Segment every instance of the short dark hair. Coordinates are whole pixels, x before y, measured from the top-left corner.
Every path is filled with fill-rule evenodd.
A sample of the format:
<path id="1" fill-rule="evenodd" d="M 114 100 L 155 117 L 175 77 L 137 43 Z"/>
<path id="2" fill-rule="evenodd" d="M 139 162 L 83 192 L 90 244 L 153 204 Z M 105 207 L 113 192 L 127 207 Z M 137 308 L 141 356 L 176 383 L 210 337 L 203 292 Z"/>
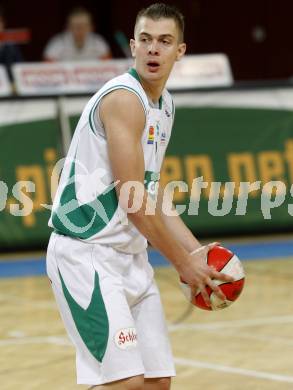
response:
<path id="1" fill-rule="evenodd" d="M 135 28 L 138 22 L 141 17 L 146 17 L 154 20 L 158 20 L 162 18 L 166 18 L 173 19 L 177 26 L 179 33 L 179 40 L 183 43 L 184 35 L 184 17 L 182 13 L 175 6 L 162 3 L 154 3 L 148 7 L 140 10 L 136 17 Z"/>

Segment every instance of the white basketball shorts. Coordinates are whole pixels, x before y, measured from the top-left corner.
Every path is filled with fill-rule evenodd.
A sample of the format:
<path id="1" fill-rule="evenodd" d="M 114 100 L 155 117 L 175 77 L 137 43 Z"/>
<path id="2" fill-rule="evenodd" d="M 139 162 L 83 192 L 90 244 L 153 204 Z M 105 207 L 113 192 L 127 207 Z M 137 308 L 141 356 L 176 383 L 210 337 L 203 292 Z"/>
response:
<path id="1" fill-rule="evenodd" d="M 53 291 L 67 332 L 76 349 L 77 384 L 98 385 L 142 374 L 146 378 L 166 377 L 175 376 L 175 370 L 159 293 L 153 278 L 153 270 L 148 261 L 146 251 L 135 255 L 122 253 L 117 251 L 110 247 L 95 244 L 91 244 L 72 238 L 52 233 L 47 252 L 47 272 L 52 284 Z"/>

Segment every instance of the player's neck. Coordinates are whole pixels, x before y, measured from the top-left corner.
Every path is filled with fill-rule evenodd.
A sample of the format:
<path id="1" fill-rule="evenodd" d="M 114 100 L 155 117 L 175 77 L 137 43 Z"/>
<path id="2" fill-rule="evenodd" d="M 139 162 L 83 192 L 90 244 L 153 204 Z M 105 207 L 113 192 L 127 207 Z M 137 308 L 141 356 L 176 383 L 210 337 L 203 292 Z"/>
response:
<path id="1" fill-rule="evenodd" d="M 162 79 L 156 80 L 146 80 L 142 75 L 138 73 L 135 67 L 134 67 L 129 70 L 130 74 L 139 81 L 143 88 L 150 101 L 152 101 L 155 105 L 159 102 L 167 80 Z"/>
<path id="2" fill-rule="evenodd" d="M 154 104 L 158 103 L 163 91 L 164 87 L 161 82 L 158 86 L 158 83 L 150 83 L 146 82 L 143 80 L 141 80 L 141 83 L 145 92 L 148 97 Z"/>

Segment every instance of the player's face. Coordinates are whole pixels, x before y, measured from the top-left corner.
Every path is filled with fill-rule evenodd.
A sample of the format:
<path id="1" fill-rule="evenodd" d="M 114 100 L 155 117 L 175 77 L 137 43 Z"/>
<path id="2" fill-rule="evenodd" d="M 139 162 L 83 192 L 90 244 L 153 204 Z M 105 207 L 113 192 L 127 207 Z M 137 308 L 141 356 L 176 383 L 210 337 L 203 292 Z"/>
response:
<path id="1" fill-rule="evenodd" d="M 135 38 L 130 43 L 133 57 L 135 58 L 135 66 L 137 71 L 144 80 L 153 81 L 159 81 L 166 82 L 167 79 L 171 71 L 175 61 L 177 61 L 184 55 L 186 48 L 185 43 L 180 43 L 179 36 L 179 32 L 176 23 L 173 19 L 166 18 L 162 18 L 158 20 L 153 20 L 146 17 L 141 17 L 138 22 L 135 29 Z"/>

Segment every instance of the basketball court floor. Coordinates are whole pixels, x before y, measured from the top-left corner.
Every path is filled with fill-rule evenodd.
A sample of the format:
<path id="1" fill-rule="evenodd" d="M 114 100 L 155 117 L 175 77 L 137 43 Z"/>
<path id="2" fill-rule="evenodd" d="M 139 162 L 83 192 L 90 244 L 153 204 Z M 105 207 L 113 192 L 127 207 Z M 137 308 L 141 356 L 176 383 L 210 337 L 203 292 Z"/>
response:
<path id="1" fill-rule="evenodd" d="M 289 237 L 262 241 L 223 242 L 224 245 L 232 249 L 243 261 L 246 273 L 246 284 L 240 299 L 227 309 L 216 312 L 206 312 L 190 306 L 180 290 L 176 273 L 157 252 L 150 251 L 151 262 L 155 265 L 156 278 L 162 295 L 174 353 L 177 371 L 177 376 L 173 381 L 172 390 L 278 390 L 293 389 L 293 238 Z M 49 282 L 44 273 L 45 268 L 43 252 L 28 255 L 13 255 L 0 257 L 0 390 L 31 389 L 53 390 L 82 389 L 88 387 L 75 385 L 75 370 L 74 351 L 64 331 L 51 290 Z"/>

